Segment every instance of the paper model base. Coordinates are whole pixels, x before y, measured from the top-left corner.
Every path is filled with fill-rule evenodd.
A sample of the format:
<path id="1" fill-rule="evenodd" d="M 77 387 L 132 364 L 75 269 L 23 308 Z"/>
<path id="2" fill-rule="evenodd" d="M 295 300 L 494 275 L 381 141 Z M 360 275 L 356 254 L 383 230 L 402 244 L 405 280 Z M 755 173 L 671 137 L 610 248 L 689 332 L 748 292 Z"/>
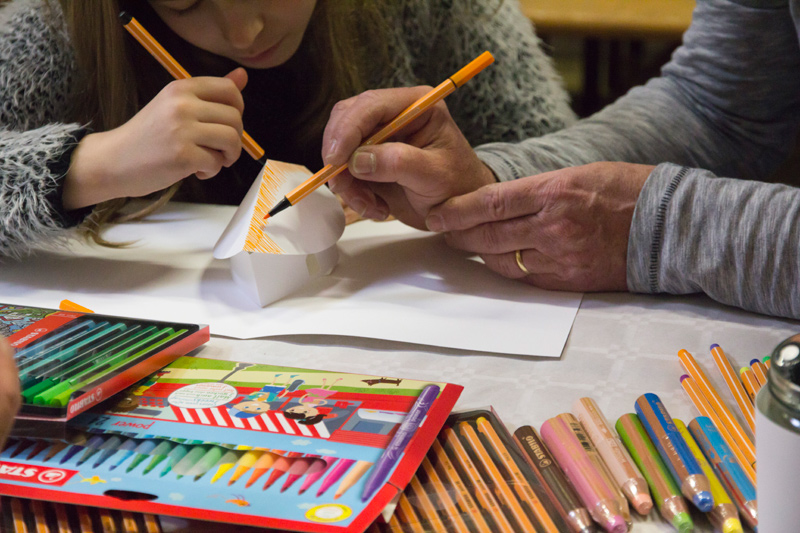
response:
<path id="1" fill-rule="evenodd" d="M 330 273 L 337 264 L 339 255 L 338 248 L 335 244 L 329 248 L 315 254 L 301 255 L 279 255 L 241 252 L 230 259 L 233 279 L 251 298 L 255 298 L 257 303 L 263 307 L 292 293 L 313 279 Z"/>
<path id="2" fill-rule="evenodd" d="M 230 259 L 233 278 L 237 285 L 262 307 L 290 294 L 313 279 L 331 273 L 338 260 L 337 240 L 342 236 L 345 223 L 343 211 L 337 198 L 325 187 L 319 187 L 295 205 L 268 220 L 264 219 L 272 206 L 311 176 L 311 172 L 301 166 L 270 160 L 264 166 L 260 179 L 255 180 L 248 193 L 215 247 L 214 258 Z"/>

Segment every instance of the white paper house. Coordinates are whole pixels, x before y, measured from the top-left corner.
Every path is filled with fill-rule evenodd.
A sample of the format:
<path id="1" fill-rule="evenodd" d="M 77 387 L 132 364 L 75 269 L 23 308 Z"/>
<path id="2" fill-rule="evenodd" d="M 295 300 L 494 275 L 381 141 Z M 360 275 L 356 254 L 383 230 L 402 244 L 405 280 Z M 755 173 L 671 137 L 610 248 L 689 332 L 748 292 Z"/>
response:
<path id="1" fill-rule="evenodd" d="M 343 233 L 345 222 L 343 211 L 337 198 L 324 185 L 296 204 L 265 221 L 264 217 L 272 207 L 288 193 L 312 175 L 304 166 L 269 160 L 265 165 L 215 246 L 213 257 L 220 259 L 230 258 L 233 279 L 253 299 L 263 307 L 294 292 L 312 279 L 329 274 L 338 262 L 337 242 Z"/>

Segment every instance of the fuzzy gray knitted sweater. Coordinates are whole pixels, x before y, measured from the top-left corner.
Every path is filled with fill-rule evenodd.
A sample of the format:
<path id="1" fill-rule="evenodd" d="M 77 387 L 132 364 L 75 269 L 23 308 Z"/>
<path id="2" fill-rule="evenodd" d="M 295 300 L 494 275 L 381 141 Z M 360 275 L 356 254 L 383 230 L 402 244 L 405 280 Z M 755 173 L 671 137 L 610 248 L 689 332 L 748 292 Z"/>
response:
<path id="1" fill-rule="evenodd" d="M 800 188 L 750 181 L 766 178 L 784 159 L 794 144 L 800 122 L 800 0 L 698 0 L 690 30 L 660 77 L 636 89 L 611 106 L 565 130 L 517 144 L 492 144 L 479 148 L 479 156 L 504 180 L 596 161 L 623 161 L 658 165 L 647 180 L 636 205 L 628 243 L 627 281 L 630 291 L 649 293 L 665 292 L 679 294 L 704 292 L 720 302 L 771 315 L 800 318 Z"/>
<path id="2" fill-rule="evenodd" d="M 457 0 L 403 0 L 403 20 L 394 25 L 397 34 L 387 36 L 395 63 L 392 75 L 379 83 L 379 87 L 425 84 L 435 85 L 485 50 L 491 50 L 497 62 L 451 97 L 448 103 L 457 122 L 473 145 L 496 140 L 515 141 L 553 131 L 571 123 L 575 118 L 549 58 L 545 55 L 527 19 L 520 13 L 516 0 L 473 2 Z M 79 223 L 85 213 L 66 213 L 61 202 L 62 185 L 72 151 L 88 128 L 65 120 L 76 76 L 74 54 L 56 2 L 49 11 L 44 0 L 15 0 L 0 9 L 0 256 L 23 257 L 41 243 L 51 243 L 72 234 L 67 229 Z"/>

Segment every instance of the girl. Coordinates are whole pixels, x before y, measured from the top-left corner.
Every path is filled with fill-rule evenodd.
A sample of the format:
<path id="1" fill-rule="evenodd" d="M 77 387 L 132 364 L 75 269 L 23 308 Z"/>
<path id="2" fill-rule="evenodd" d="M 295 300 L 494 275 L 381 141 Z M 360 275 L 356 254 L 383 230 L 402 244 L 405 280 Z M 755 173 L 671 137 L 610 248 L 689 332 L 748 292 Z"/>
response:
<path id="1" fill-rule="evenodd" d="M 322 166 L 320 150 L 323 128 L 334 103 L 370 88 L 426 84 L 436 85 L 486 49 L 495 55 L 497 62 L 447 99 L 456 120 L 473 145 L 488 141 L 515 141 L 564 127 L 574 118 L 552 66 L 514 0 L 83 0 L 13 0 L 0 11 L 0 256 L 24 256 L 37 245 L 69 236 L 65 229 L 77 226 L 100 241 L 97 231 L 105 222 L 124 219 L 119 211 L 128 198 L 149 196 L 154 199 L 147 209 L 129 216 L 142 216 L 174 195 L 180 200 L 239 204 L 260 166 L 241 153 L 240 134 L 244 128 L 265 150 L 268 158 L 303 164 L 314 172 Z M 125 31 L 117 19 L 120 9 L 131 13 L 195 77 L 175 82 Z"/>

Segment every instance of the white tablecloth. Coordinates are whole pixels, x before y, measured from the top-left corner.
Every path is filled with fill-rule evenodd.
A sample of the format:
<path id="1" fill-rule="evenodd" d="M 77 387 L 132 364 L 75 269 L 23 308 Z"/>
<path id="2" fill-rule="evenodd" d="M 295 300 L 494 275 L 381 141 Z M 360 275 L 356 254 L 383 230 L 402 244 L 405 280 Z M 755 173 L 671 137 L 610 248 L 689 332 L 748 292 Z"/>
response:
<path id="1" fill-rule="evenodd" d="M 737 368 L 766 355 L 782 340 L 800 330 L 800 322 L 756 315 L 718 304 L 703 296 L 674 297 L 621 294 L 586 294 L 560 360 L 500 356 L 358 338 L 329 336 L 297 336 L 256 340 L 239 340 L 215 337 L 195 355 L 205 357 L 421 379 L 445 380 L 465 386 L 456 409 L 472 409 L 493 406 L 510 430 L 526 424 L 539 428 L 545 419 L 569 410 L 574 400 L 583 396 L 593 396 L 612 424 L 622 414 L 632 412 L 635 399 L 645 391 L 658 394 L 673 417 L 687 421 L 698 415 L 680 386 L 679 379 L 683 372 L 676 354 L 680 348 L 689 349 L 731 405 L 735 406 L 713 364 L 708 347 L 715 342 L 722 346 Z M 634 531 L 639 533 L 672 532 L 673 528 L 661 519 L 654 510 L 648 518 L 636 517 Z M 696 531 L 713 531 L 707 521 L 695 513 Z"/>

